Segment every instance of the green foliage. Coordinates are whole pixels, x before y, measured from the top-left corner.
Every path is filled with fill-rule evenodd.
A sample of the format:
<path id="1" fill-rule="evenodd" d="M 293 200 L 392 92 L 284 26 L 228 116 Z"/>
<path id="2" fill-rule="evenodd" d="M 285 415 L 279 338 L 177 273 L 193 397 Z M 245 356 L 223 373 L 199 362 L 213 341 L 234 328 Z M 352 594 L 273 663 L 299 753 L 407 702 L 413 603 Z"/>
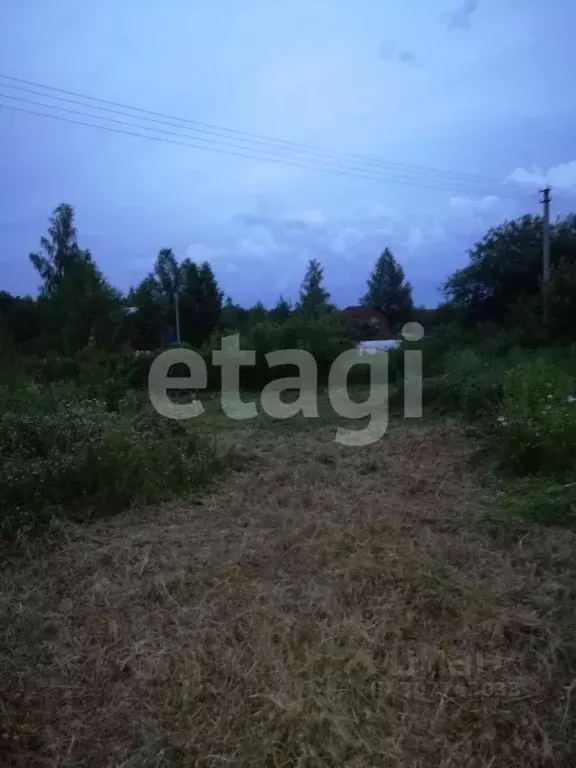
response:
<path id="1" fill-rule="evenodd" d="M 47 237 L 41 237 L 42 252 L 30 254 L 30 260 L 42 279 L 38 309 L 42 319 L 42 325 L 51 348 L 66 354 L 72 354 L 93 339 L 103 344 L 110 337 L 111 329 L 109 315 L 120 306 L 120 296 L 106 281 L 94 262 L 89 251 L 80 249 L 77 242 L 73 208 L 66 204 L 61 204 L 53 211 Z"/>
<path id="2" fill-rule="evenodd" d="M 261 323 L 265 323 L 268 317 L 268 312 L 264 304 L 259 300 L 255 305 L 248 310 L 248 327 L 250 328 Z"/>
<path id="3" fill-rule="evenodd" d="M 241 348 L 255 351 L 256 366 L 243 366 L 240 370 L 240 383 L 242 388 L 248 390 L 257 390 L 273 379 L 297 375 L 298 371 L 294 366 L 284 367 L 269 367 L 266 357 L 267 353 L 285 349 L 304 349 L 313 355 L 317 365 L 319 381 L 327 380 L 329 368 L 338 355 L 356 345 L 352 327 L 337 313 L 329 313 L 316 318 L 297 313 L 285 321 L 266 320 L 251 327 L 241 337 Z M 216 335 L 201 349 L 209 374 L 209 388 L 216 389 L 220 388 L 220 369 L 211 362 L 212 350 L 220 348 L 220 336 Z"/>
<path id="4" fill-rule="evenodd" d="M 25 348 L 31 346 L 31 342 L 42 333 L 42 319 L 38 303 L 30 297 L 13 296 L 5 291 L 0 291 L 0 331 L 5 344 L 10 344 L 16 347 Z"/>
<path id="5" fill-rule="evenodd" d="M 574 389 L 574 378 L 560 368 L 541 359 L 516 365 L 507 372 L 504 381 L 502 406 L 497 423 L 497 451 L 502 465 L 519 474 L 558 474 L 576 468 L 576 404 L 571 401 Z"/>
<path id="6" fill-rule="evenodd" d="M 283 321 L 287 320 L 291 317 L 293 313 L 293 309 L 292 304 L 281 296 L 280 296 L 276 305 L 271 311 L 270 314 L 271 318 L 278 321 Z"/>
<path id="7" fill-rule="evenodd" d="M 218 329 L 221 331 L 232 332 L 242 332 L 249 326 L 250 319 L 248 310 L 233 302 L 228 296 L 221 311 Z"/>
<path id="8" fill-rule="evenodd" d="M 424 379 L 425 406 L 460 414 L 475 425 L 500 470 L 502 489 L 487 505 L 487 514 L 493 517 L 522 516 L 539 523 L 572 526 L 576 521 L 576 405 L 575 398 L 576 350 L 572 347 L 532 351 L 513 345 L 514 338 L 499 333 L 472 344 L 468 335 L 447 333 L 445 339 L 429 339 L 436 356 L 426 362 L 427 345 L 423 344 L 424 368 L 429 377 Z M 455 344 L 442 352 L 442 343 L 451 338 Z"/>
<path id="9" fill-rule="evenodd" d="M 540 343 L 548 337 L 543 332 L 543 315 L 540 300 L 542 268 L 542 217 L 526 215 L 491 229 L 469 252 L 469 264 L 452 275 L 446 283 L 444 289 L 446 297 L 452 307 L 459 312 L 461 321 L 471 326 L 481 321 L 490 321 L 500 325 L 512 322 L 524 332 L 527 343 Z M 554 222 L 550 228 L 552 279 L 549 288 L 550 309 L 547 329 L 549 337 L 556 341 L 572 338 L 575 298 L 574 268 L 576 264 L 576 215 L 571 214 Z"/>
<path id="10" fill-rule="evenodd" d="M 185 259 L 181 266 L 180 311 L 181 337 L 194 346 L 200 346 L 207 341 L 220 322 L 220 317 L 222 309 L 222 294 L 218 287 L 214 273 L 209 263 L 205 262 L 198 266 L 189 259 Z"/>
<path id="11" fill-rule="evenodd" d="M 203 481 L 212 467 L 214 456 L 213 449 L 190 428 L 158 416 L 146 402 L 133 397 L 123 397 L 116 411 L 110 413 L 104 401 L 85 398 L 78 388 L 48 388 L 30 385 L 16 392 L 0 389 L 0 529 L 3 535 L 11 537 L 29 534 L 45 526 L 54 514 L 82 519 L 115 513 L 135 503 L 148 503 L 168 497 L 172 493 Z"/>
<path id="12" fill-rule="evenodd" d="M 159 298 L 167 304 L 171 304 L 175 295 L 180 291 L 181 285 L 181 271 L 172 249 L 168 248 L 160 249 L 155 262 L 153 271 L 150 276 L 155 286 Z"/>
<path id="13" fill-rule="evenodd" d="M 361 300 L 362 304 L 379 308 L 389 316 L 394 325 L 403 322 L 411 317 L 414 307 L 412 297 L 412 288 L 410 283 L 406 282 L 403 268 L 387 247 L 378 258 L 373 271 L 370 276 L 367 284 L 368 288 L 366 293 Z"/>
<path id="14" fill-rule="evenodd" d="M 315 259 L 311 259 L 308 264 L 307 270 L 300 289 L 300 297 L 297 310 L 300 314 L 310 317 L 317 317 L 333 309 L 332 305 L 329 303 L 330 295 L 323 285 L 323 268 L 319 261 Z"/>
<path id="15" fill-rule="evenodd" d="M 424 379 L 424 403 L 448 412 L 460 412 L 471 421 L 478 422 L 484 419 L 493 417 L 501 401 L 505 363 L 498 365 L 491 357 L 471 348 L 456 348 L 444 354 L 442 358 L 444 373 Z"/>

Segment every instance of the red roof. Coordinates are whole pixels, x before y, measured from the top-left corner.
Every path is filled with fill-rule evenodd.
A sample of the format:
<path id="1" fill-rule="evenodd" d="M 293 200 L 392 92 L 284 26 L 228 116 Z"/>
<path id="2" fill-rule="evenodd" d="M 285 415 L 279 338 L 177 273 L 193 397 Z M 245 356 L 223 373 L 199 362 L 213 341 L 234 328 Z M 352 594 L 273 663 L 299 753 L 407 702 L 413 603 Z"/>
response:
<path id="1" fill-rule="evenodd" d="M 360 305 L 355 306 L 349 306 L 343 311 L 360 320 L 368 320 L 375 318 L 380 322 L 388 323 L 388 317 L 383 311 L 375 307 Z"/>

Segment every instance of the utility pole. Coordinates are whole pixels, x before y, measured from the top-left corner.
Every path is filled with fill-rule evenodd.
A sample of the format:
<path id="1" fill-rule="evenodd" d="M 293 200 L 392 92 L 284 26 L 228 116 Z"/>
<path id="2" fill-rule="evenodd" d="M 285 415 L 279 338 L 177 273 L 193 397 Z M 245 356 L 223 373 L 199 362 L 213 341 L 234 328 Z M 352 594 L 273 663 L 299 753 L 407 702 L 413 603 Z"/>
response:
<path id="1" fill-rule="evenodd" d="M 180 325 L 179 302 L 179 297 L 177 291 L 174 295 L 175 314 L 176 324 L 176 332 L 177 342 L 179 346 L 181 342 L 180 331 Z"/>
<path id="2" fill-rule="evenodd" d="M 547 323 L 547 314 L 548 292 L 550 273 L 550 203 L 551 199 L 550 196 L 551 188 L 547 186 L 541 190 L 542 197 L 541 202 L 543 205 L 543 260 L 542 283 L 542 291 L 543 313 L 544 323 Z"/>

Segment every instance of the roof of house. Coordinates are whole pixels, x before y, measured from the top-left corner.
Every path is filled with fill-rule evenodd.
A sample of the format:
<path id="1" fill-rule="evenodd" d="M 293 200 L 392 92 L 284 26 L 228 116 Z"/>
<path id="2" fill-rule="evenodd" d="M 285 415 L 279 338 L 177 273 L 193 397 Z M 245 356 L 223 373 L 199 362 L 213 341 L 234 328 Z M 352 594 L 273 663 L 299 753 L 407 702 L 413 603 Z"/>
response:
<path id="1" fill-rule="evenodd" d="M 348 306 L 343 311 L 355 318 L 369 320 L 376 317 L 379 321 L 388 323 L 388 315 L 380 309 L 376 307 L 360 305 Z"/>

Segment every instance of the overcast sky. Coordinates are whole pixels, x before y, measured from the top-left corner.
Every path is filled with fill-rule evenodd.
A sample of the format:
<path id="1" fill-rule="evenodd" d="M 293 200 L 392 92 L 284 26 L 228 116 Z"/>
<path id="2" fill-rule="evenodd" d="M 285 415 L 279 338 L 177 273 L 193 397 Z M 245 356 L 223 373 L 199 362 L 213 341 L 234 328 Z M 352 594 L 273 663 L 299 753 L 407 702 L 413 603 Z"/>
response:
<path id="1" fill-rule="evenodd" d="M 171 246 L 178 256 L 211 261 L 223 289 L 240 303 L 274 303 L 280 293 L 294 299 L 308 259 L 316 256 L 324 263 L 327 286 L 338 304 L 356 303 L 375 259 L 386 245 L 393 250 L 414 286 L 416 301 L 434 306 L 444 277 L 466 261 L 466 251 L 488 227 L 522 212 L 538 212 L 538 189 L 545 177 L 553 184 L 553 214 L 572 208 L 576 189 L 576 98 L 574 94 L 576 6 L 572 0 L 263 0 L 105 0 L 88 4 L 73 0 L 2 0 L 0 7 L 0 73 L 201 122 L 413 166 L 388 166 L 383 179 L 366 179 L 259 161 L 122 135 L 0 108 L 0 289 L 33 294 L 39 283 L 27 257 L 45 231 L 50 211 L 62 200 L 76 206 L 80 246 L 89 247 L 105 274 L 123 290 L 134 284 L 150 269 L 158 249 Z M 37 96 L 3 87 L 14 82 L 0 80 L 0 104 L 41 109 L 5 96 L 42 100 Z M 430 174 L 423 167 L 487 178 L 486 184 Z"/>

